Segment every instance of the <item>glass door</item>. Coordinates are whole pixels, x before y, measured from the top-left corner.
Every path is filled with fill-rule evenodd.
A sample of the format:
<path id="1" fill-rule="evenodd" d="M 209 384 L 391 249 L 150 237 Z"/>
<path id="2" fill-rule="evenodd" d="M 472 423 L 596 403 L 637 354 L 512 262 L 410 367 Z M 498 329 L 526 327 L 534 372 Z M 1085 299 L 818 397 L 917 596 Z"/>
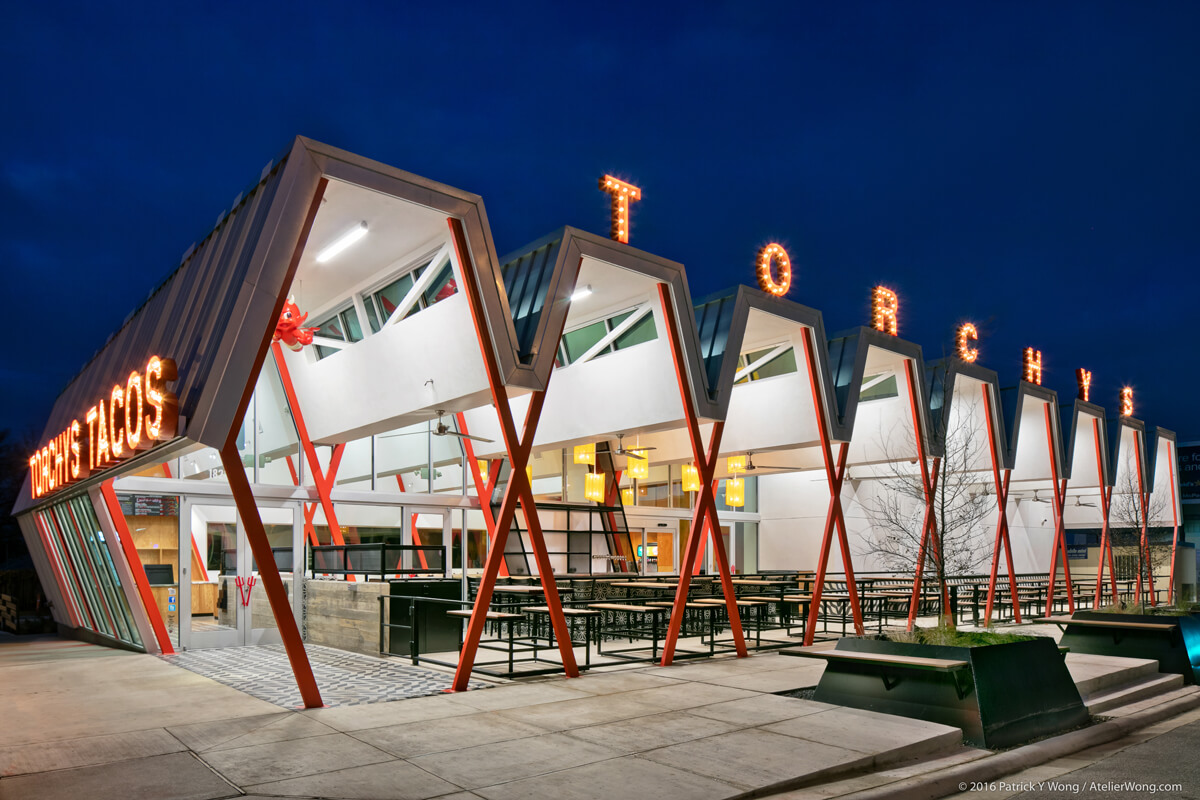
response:
<path id="1" fill-rule="evenodd" d="M 291 610 L 298 622 L 302 619 L 304 544 L 301 516 L 292 505 L 267 505 L 260 502 L 258 509 L 273 556 L 288 595 Z M 239 574 L 246 576 L 242 581 L 237 598 L 243 609 L 242 644 L 273 644 L 281 640 L 270 603 L 259 579 L 258 566 L 250 549 L 244 526 L 238 524 Z"/>
<path id="2" fill-rule="evenodd" d="M 186 501 L 180 515 L 179 544 L 180 568 L 178 605 L 168 603 L 168 614 L 178 613 L 181 648 L 195 649 L 234 646 L 242 643 L 239 628 L 241 605 L 238 601 L 238 586 L 241 582 L 238 555 L 238 516 L 234 503 L 206 500 L 202 502 Z"/>
<path id="3" fill-rule="evenodd" d="M 168 613 L 178 613 L 181 646 L 185 650 L 280 642 L 273 613 L 262 585 L 242 522 L 233 502 L 206 500 L 186 503 L 180 515 L 180 564 L 188 564 L 180 570 L 178 604 L 168 603 Z M 259 513 L 277 565 L 290 599 L 292 612 L 299 621 L 302 615 L 304 547 L 301 516 L 291 504 L 260 504 Z"/>
<path id="4" fill-rule="evenodd" d="M 414 571 L 432 575 L 436 574 L 451 577 L 451 563 L 448 557 L 452 544 L 452 536 L 450 511 L 443 509 L 429 509 L 411 508 L 405 518 L 404 544 L 418 545 L 424 548 L 439 548 L 439 550 L 425 549 L 417 551 L 406 551 L 402 553 L 397 567 L 401 572 Z"/>

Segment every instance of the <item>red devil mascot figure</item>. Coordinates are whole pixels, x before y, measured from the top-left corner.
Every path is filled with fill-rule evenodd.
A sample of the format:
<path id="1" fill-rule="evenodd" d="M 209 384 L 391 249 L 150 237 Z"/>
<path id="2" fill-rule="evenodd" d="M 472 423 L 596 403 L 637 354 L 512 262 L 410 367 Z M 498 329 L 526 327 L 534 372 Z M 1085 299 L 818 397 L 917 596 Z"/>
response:
<path id="1" fill-rule="evenodd" d="M 306 328 L 302 326 L 308 317 L 308 313 L 301 314 L 297 306 L 294 302 L 294 297 L 289 297 L 284 306 L 274 333 L 273 341 L 281 342 L 290 349 L 294 351 L 300 351 L 303 347 L 311 344 L 313 340 L 313 335 L 316 328 Z"/>

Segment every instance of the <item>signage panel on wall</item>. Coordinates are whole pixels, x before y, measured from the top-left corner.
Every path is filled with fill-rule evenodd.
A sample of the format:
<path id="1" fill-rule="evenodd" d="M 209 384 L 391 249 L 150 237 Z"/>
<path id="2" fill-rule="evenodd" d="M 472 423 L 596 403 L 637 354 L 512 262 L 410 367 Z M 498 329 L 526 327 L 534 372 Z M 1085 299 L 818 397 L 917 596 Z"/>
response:
<path id="1" fill-rule="evenodd" d="M 1181 501 L 1186 502 L 1200 502 L 1200 443 L 1190 443 L 1178 445 L 1178 463 L 1181 491 Z"/>

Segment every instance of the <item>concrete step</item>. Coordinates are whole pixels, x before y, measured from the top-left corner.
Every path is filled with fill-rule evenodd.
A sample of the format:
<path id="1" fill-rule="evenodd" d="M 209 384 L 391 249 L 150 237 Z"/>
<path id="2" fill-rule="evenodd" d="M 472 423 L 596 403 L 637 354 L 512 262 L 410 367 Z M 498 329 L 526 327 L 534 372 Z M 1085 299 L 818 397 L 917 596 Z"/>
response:
<path id="1" fill-rule="evenodd" d="M 1183 676 L 1178 674 L 1162 674 L 1156 673 L 1130 683 L 1114 687 L 1107 687 L 1097 692 L 1084 696 L 1084 702 L 1090 713 L 1094 715 L 1118 708 L 1161 696 L 1179 689 L 1184 685 Z"/>
<path id="2" fill-rule="evenodd" d="M 1158 662 L 1152 659 L 1136 659 L 1086 654 L 1068 653 L 1065 658 L 1065 662 L 1081 696 L 1086 697 L 1102 691 L 1133 683 L 1158 674 Z"/>
<path id="3" fill-rule="evenodd" d="M 1200 694 L 1200 687 L 1192 685 L 1178 688 L 1135 701 L 1131 701 L 1126 704 L 1111 708 L 1103 715 L 1115 717 L 1125 716 L 1149 709 L 1159 705 L 1195 695 Z"/>

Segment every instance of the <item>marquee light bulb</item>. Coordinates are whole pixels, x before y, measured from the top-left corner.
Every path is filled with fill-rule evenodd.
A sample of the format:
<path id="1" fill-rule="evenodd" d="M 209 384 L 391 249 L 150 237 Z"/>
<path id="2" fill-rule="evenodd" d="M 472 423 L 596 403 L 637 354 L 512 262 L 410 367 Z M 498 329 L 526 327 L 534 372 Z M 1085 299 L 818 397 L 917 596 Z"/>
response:
<path id="1" fill-rule="evenodd" d="M 362 221 L 345 232 L 319 252 L 315 259 L 317 263 L 326 263 L 366 236 L 368 229 L 366 221 Z"/>

